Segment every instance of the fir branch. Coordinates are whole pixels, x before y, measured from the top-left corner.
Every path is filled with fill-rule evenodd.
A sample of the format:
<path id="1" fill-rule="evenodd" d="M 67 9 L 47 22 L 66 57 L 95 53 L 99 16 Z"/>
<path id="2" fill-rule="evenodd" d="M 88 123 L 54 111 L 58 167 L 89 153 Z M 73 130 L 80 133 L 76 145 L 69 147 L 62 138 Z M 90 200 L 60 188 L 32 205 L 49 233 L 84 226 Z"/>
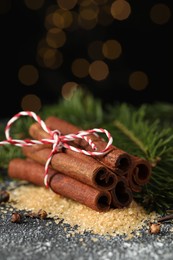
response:
<path id="1" fill-rule="evenodd" d="M 149 120 L 146 109 L 146 105 L 142 105 L 141 107 L 137 108 L 127 104 L 120 104 L 120 105 L 109 108 L 109 113 L 111 116 L 110 120 L 112 120 L 112 124 L 120 130 L 128 139 L 132 141 L 133 145 L 139 148 L 143 154 L 144 158 L 148 160 L 154 165 L 164 154 L 168 154 L 172 152 L 173 132 L 171 127 L 164 128 L 160 123 L 159 118 L 152 122 Z M 116 119 L 117 120 L 113 120 L 112 115 L 115 115 Z"/>
<path id="2" fill-rule="evenodd" d="M 125 135 L 133 142 L 137 145 L 136 146 L 140 147 L 139 148 L 146 156 L 147 158 L 147 151 L 144 144 L 139 138 L 138 140 L 138 137 L 134 135 L 134 133 L 128 129 L 127 128 L 127 127 L 120 122 L 121 121 L 116 120 L 113 122 L 113 126 L 114 125 Z"/>

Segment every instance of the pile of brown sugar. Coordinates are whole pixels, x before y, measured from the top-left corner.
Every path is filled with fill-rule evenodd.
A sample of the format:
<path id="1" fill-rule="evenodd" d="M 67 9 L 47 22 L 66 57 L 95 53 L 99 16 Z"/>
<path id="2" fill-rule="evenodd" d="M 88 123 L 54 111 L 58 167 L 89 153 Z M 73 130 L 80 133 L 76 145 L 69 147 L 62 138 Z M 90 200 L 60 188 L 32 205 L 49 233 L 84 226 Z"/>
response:
<path id="1" fill-rule="evenodd" d="M 38 210 L 43 209 L 48 213 L 50 217 L 54 218 L 57 223 L 62 219 L 64 220 L 64 223 L 68 223 L 73 227 L 77 225 L 78 227 L 75 232 L 82 233 L 85 231 L 90 231 L 94 234 L 114 236 L 118 235 L 126 235 L 127 237 L 131 237 L 133 231 L 137 231 L 144 226 L 146 221 L 150 219 L 155 218 L 155 213 L 148 214 L 144 209 L 133 200 L 128 208 L 115 209 L 111 209 L 106 212 L 98 212 L 91 209 L 70 199 L 65 198 L 44 187 L 40 187 L 29 184 L 27 185 L 22 185 L 16 188 L 12 191 L 10 191 L 10 202 L 12 206 L 16 209 L 21 210 L 30 210 L 34 212 L 38 212 Z"/>

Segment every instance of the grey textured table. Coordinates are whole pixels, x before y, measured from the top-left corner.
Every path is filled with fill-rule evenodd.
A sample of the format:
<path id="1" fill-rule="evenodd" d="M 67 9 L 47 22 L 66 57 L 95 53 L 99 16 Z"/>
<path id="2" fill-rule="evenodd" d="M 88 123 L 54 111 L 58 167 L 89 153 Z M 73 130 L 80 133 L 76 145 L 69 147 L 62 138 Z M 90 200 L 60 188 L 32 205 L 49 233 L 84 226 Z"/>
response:
<path id="1" fill-rule="evenodd" d="M 57 224 L 51 219 L 45 220 L 34 218 L 29 218 L 25 216 L 20 224 L 11 222 L 11 216 L 12 212 L 5 203 L 0 205 L 0 259 L 5 260 L 38 260 L 36 259 L 52 260 L 56 259 L 61 260 L 69 260 L 73 259 L 78 260 L 85 260 L 83 259 L 91 260 L 126 259 L 130 260 L 138 259 L 142 260 L 173 259 L 173 233 L 171 230 L 173 227 L 172 223 L 163 224 L 159 234 L 149 234 L 148 230 L 140 230 L 141 238 L 134 236 L 131 240 L 126 240 L 121 236 L 113 237 L 109 240 L 104 236 L 96 235 L 86 232 L 82 235 L 78 234 L 71 236 L 71 232 L 72 228 L 68 225 L 63 223 Z M 0 184 L 0 188 L 4 189 L 8 183 L 4 182 Z"/>

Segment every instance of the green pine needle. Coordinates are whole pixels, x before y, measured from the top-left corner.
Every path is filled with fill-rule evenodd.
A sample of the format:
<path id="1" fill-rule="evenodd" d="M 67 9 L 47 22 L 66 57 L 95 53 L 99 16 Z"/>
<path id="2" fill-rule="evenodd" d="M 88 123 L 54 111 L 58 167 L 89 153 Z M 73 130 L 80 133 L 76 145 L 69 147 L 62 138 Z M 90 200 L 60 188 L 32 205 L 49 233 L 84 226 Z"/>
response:
<path id="1" fill-rule="evenodd" d="M 94 127 L 102 127 L 110 131 L 113 137 L 113 144 L 123 150 L 131 154 L 147 159 L 152 164 L 152 174 L 150 182 L 143 187 L 142 191 L 138 193 L 134 193 L 134 198 L 146 208 L 149 212 L 154 210 L 155 211 L 161 213 L 173 208 L 173 131 L 172 127 L 173 111 L 173 105 L 164 103 L 144 104 L 138 107 L 125 103 L 117 103 L 112 105 L 102 106 L 101 100 L 95 98 L 89 93 L 79 88 L 74 94 L 72 100 L 59 100 L 56 104 L 44 106 L 40 112 L 39 116 L 44 120 L 48 116 L 53 115 L 68 121 L 84 129 L 90 129 Z M 23 157 L 20 148 L 9 145 L 0 147 L 0 168 L 7 168 L 10 160 L 15 157 Z M 14 124 L 12 131 L 11 136 L 21 139 L 28 137 L 28 130 L 29 126 L 34 120 L 30 118 L 21 118 Z M 0 124 L 0 139 L 4 141 L 4 124 Z"/>

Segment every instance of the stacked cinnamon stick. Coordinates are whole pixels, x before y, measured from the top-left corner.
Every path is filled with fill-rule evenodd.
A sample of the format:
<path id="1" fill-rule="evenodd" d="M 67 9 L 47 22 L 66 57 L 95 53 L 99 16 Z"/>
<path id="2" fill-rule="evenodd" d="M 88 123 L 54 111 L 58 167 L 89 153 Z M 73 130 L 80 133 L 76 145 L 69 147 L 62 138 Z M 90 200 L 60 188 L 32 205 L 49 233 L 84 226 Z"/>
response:
<path id="1" fill-rule="evenodd" d="M 126 152 L 112 145 L 106 154 L 99 156 L 90 156 L 67 149 L 63 149 L 59 152 L 53 155 L 50 165 L 48 175 L 48 181 L 50 189 L 59 194 L 65 197 L 70 198 L 91 208 L 98 211 L 106 211 L 110 209 L 110 207 L 117 208 L 127 207 L 131 202 L 133 198 L 133 192 L 139 192 L 143 186 L 149 181 L 151 174 L 151 167 L 148 161 L 142 158 L 133 156 Z M 25 180 L 40 186 L 44 186 L 44 166 L 51 152 L 50 144 L 46 145 L 37 145 L 35 144 L 31 146 L 24 146 L 22 149 L 25 159 L 17 158 L 10 161 L 8 169 L 8 173 L 10 177 Z M 49 116 L 45 121 L 46 125 L 52 130 L 58 129 L 63 135 L 74 133 L 76 133 L 81 129 L 63 120 L 53 116 Z M 49 134 L 44 131 L 38 123 L 33 123 L 29 129 L 29 133 L 32 138 L 37 139 L 50 138 Z M 90 134 L 89 137 L 99 150 L 103 150 L 106 145 L 106 141 L 94 134 Z M 86 150 L 91 151 L 91 146 L 83 139 L 76 139 L 73 143 L 74 146 L 79 147 Z"/>

